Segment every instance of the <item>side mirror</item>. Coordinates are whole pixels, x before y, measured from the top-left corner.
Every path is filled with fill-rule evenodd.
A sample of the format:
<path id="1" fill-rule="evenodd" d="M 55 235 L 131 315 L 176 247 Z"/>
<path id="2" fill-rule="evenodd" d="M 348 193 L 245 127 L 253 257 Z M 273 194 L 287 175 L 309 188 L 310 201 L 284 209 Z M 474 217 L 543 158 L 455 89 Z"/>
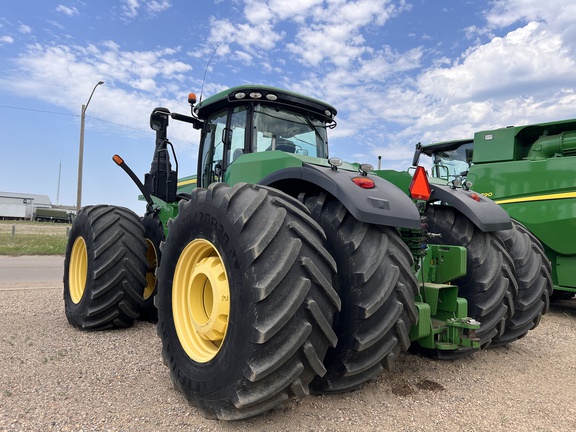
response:
<path id="1" fill-rule="evenodd" d="M 416 144 L 415 148 L 415 152 L 413 157 L 412 166 L 418 166 L 419 162 L 419 159 L 422 152 L 422 146 L 420 142 Z"/>
<path id="2" fill-rule="evenodd" d="M 154 109 L 150 117 L 150 126 L 154 131 L 159 132 L 167 130 L 169 120 L 168 119 L 169 114 L 170 116 L 170 111 L 165 108 L 161 107 Z"/>

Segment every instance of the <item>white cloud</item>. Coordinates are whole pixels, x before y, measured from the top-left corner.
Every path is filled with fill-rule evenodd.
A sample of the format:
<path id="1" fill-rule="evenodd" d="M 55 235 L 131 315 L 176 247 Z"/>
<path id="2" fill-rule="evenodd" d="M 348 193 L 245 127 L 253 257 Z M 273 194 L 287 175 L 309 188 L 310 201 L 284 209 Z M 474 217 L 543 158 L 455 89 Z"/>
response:
<path id="1" fill-rule="evenodd" d="M 277 18 L 281 20 L 285 20 L 287 19 L 299 22 L 303 21 L 307 16 L 310 10 L 314 7 L 322 5 L 323 0 L 293 0 L 289 1 L 283 0 L 270 0 L 268 3 L 270 9 Z"/>
<path id="2" fill-rule="evenodd" d="M 358 62 L 354 70 L 350 70 L 342 71 L 343 74 L 348 76 L 349 81 L 351 78 L 357 83 L 369 83 L 386 82 L 391 77 L 420 67 L 420 60 L 422 56 L 422 48 L 416 48 L 404 53 L 400 53 L 393 51 L 391 47 L 386 46 L 383 50 L 376 52 L 369 58 L 365 60 L 361 59 Z"/>
<path id="3" fill-rule="evenodd" d="M 569 49 L 572 55 L 576 55 L 576 20 L 573 19 L 576 14 L 576 3 L 572 1 L 562 0 L 550 0 L 546 2 L 542 2 L 537 0 L 496 0 L 492 8 L 487 12 L 486 16 L 488 27 L 492 29 L 510 26 L 517 24 L 524 24 L 531 21 L 540 22 L 551 32 L 561 37 L 563 45 Z"/>
<path id="4" fill-rule="evenodd" d="M 295 57 L 300 62 L 309 66 L 317 66 L 326 59 L 335 65 L 344 67 L 370 49 L 365 45 L 363 37 L 355 31 L 351 24 L 347 23 L 338 23 L 340 24 L 330 25 L 322 24 L 309 27 L 302 27 L 299 31 L 296 37 L 296 42 L 288 43 L 287 48 Z"/>
<path id="5" fill-rule="evenodd" d="M 382 26 L 393 16 L 409 8 L 405 1 L 393 2 L 389 0 L 357 0 L 353 1 L 335 0 L 295 0 L 288 2 L 280 0 L 244 0 L 243 15 L 237 20 L 211 18 L 211 29 L 208 43 L 224 46 L 228 49 L 230 45 L 237 44 L 244 50 L 264 58 L 264 52 L 277 48 L 280 42 L 284 41 L 286 47 L 296 60 L 307 66 L 317 66 L 325 60 L 334 65 L 342 67 L 347 65 L 354 60 L 371 51 L 362 33 L 365 27 L 371 25 Z M 294 39 L 286 40 L 288 36 L 292 37 L 293 31 L 288 32 L 279 29 L 293 23 Z"/>
<path id="6" fill-rule="evenodd" d="M 241 51 L 235 51 L 234 54 L 234 58 L 238 60 L 247 65 L 251 65 L 253 58 L 253 56 L 245 52 Z"/>
<path id="7" fill-rule="evenodd" d="M 273 49 L 278 41 L 282 38 L 282 34 L 274 32 L 273 27 L 269 22 L 265 22 L 255 25 L 247 23 L 234 24 L 228 19 L 221 20 L 211 19 L 211 26 L 210 35 L 208 39 L 208 43 L 221 45 L 224 49 L 228 49 L 230 44 L 237 44 L 247 51 L 254 53 L 260 50 L 269 50 Z M 219 51 L 218 54 L 223 55 L 226 51 Z"/>
<path id="8" fill-rule="evenodd" d="M 573 22 L 574 12 L 576 12 L 576 4 L 562 0 L 550 0 L 543 2 L 540 0 L 495 0 L 492 5 L 486 16 L 488 24 L 493 27 L 504 27 L 521 22 L 536 21 L 544 21 L 552 25 L 559 22 Z"/>
<path id="9" fill-rule="evenodd" d="M 127 17 L 132 18 L 138 16 L 138 11 L 141 6 L 139 2 L 139 0 L 123 0 L 124 4 L 122 7 L 122 9 Z"/>
<path id="10" fill-rule="evenodd" d="M 270 8 L 265 0 L 245 0 L 245 6 L 243 15 L 246 20 L 253 25 L 257 25 L 260 23 L 265 23 L 270 22 L 273 18 L 273 14 Z"/>
<path id="11" fill-rule="evenodd" d="M 55 21 L 51 20 L 47 20 L 46 22 L 58 29 L 64 31 L 65 29 L 65 27 L 61 24 Z"/>
<path id="12" fill-rule="evenodd" d="M 15 41 L 14 40 L 11 36 L 5 35 L 4 36 L 0 36 L 0 45 L 5 44 L 11 44 Z"/>
<path id="13" fill-rule="evenodd" d="M 159 13 L 164 11 L 168 9 L 172 6 L 169 0 L 153 0 L 149 2 L 148 2 L 146 6 L 147 10 L 152 13 Z"/>
<path id="14" fill-rule="evenodd" d="M 362 0 L 352 1 L 332 0 L 327 2 L 327 7 L 322 8 L 316 7 L 311 17 L 301 24 L 294 41 L 287 44 L 288 50 L 293 53 L 297 60 L 306 65 L 317 66 L 325 60 L 339 67 L 345 67 L 365 54 L 372 54 L 372 49 L 361 32 L 370 25 L 382 26 L 393 16 L 407 9 L 405 3 L 401 2 L 397 5 L 387 0 Z"/>
<path id="15" fill-rule="evenodd" d="M 122 10 L 125 16 L 129 19 L 136 18 L 140 13 L 141 8 L 150 15 L 155 15 L 159 13 L 163 12 L 172 7 L 170 0 L 122 0 L 124 4 L 122 6 Z"/>
<path id="16" fill-rule="evenodd" d="M 30 28 L 29 26 L 22 24 L 20 24 L 18 30 L 20 33 L 24 34 L 28 34 L 32 32 L 31 26 Z"/>
<path id="17" fill-rule="evenodd" d="M 560 36 L 551 32 L 542 24 L 532 22 L 527 25 L 511 32 L 503 38 L 498 37 L 486 44 L 474 48 L 465 53 L 462 59 L 449 67 L 433 69 L 424 73 L 419 79 L 419 87 L 425 93 L 440 98 L 449 98 L 454 101 L 486 99 L 516 92 L 521 88 L 531 92 L 538 92 L 537 85 L 552 81 L 559 85 L 573 83 L 575 64 L 564 47 Z"/>
<path id="18" fill-rule="evenodd" d="M 96 82 L 100 80 L 106 82 L 98 91 L 98 98 L 94 98 L 90 105 L 91 115 L 116 123 L 131 125 L 138 129 L 145 129 L 151 109 L 157 106 L 167 106 L 178 109 L 188 92 L 189 73 L 192 67 L 174 58 L 179 49 L 168 48 L 151 51 L 121 51 L 115 43 L 109 41 L 100 45 L 76 46 L 51 46 L 39 44 L 32 45 L 14 61 L 17 71 L 13 75 L 0 77 L 0 88 L 27 97 L 43 100 L 74 112 L 87 97 Z M 189 133 L 185 134 L 180 127 L 176 126 L 173 134 L 174 139 L 189 140 Z"/>
<path id="19" fill-rule="evenodd" d="M 60 12 L 70 17 L 77 15 L 79 13 L 76 7 L 70 7 L 62 5 L 58 5 L 56 8 L 56 12 Z"/>

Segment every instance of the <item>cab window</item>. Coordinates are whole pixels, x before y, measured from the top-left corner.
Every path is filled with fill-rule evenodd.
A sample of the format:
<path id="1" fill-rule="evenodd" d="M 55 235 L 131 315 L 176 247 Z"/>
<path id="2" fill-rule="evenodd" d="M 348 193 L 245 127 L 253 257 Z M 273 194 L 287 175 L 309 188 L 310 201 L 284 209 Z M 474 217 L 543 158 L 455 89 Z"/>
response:
<path id="1" fill-rule="evenodd" d="M 433 175 L 450 180 L 462 176 L 466 176 L 472 161 L 472 157 L 473 143 L 469 143 L 452 150 L 440 151 L 434 153 L 434 160 Z"/>

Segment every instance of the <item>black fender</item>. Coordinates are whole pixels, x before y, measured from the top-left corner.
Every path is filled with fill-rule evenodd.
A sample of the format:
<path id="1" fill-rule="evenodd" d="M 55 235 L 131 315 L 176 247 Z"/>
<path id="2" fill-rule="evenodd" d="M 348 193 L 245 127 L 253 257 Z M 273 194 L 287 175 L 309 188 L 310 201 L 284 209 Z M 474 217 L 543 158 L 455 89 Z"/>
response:
<path id="1" fill-rule="evenodd" d="M 453 189 L 448 186 L 433 184 L 431 197 L 429 202 L 437 201 L 441 201 L 455 208 L 474 223 L 478 228 L 484 232 L 488 232 L 512 229 L 512 223 L 510 217 L 504 209 L 493 201 L 479 193 L 462 189 Z"/>
<path id="2" fill-rule="evenodd" d="M 300 180 L 310 183 L 332 195 L 341 202 L 352 215 L 358 220 L 365 223 L 403 228 L 421 229 L 421 221 L 419 212 L 415 204 L 408 196 L 392 183 L 377 176 L 369 174 L 369 178 L 374 181 L 375 187 L 371 189 L 363 189 L 355 184 L 351 179 L 361 176 L 360 172 L 341 169 L 335 170 L 328 167 L 304 163 L 301 167 L 292 167 L 279 170 L 263 178 L 259 183 L 266 186 L 281 182 Z"/>

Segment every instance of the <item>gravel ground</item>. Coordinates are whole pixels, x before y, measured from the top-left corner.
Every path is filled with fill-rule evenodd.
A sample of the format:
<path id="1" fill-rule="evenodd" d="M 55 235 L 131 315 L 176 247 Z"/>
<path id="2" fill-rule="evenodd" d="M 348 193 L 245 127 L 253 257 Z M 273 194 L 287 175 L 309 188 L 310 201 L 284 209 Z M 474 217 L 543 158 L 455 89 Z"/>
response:
<path id="1" fill-rule="evenodd" d="M 576 429 L 576 357 L 576 301 L 557 303 L 528 336 L 508 346 L 477 353 L 470 357 L 453 361 L 437 361 L 407 354 L 400 357 L 395 372 L 385 372 L 376 380 L 351 393 L 291 400 L 283 407 L 254 419 L 227 423 L 206 419 L 171 386 L 168 369 L 163 365 L 160 354 L 160 341 L 152 324 L 140 323 L 128 330 L 86 333 L 75 330 L 68 324 L 64 315 L 61 282 L 28 283 L 26 287 L 0 280 L 0 431 L 264 431 L 434 431 L 451 429 L 477 431 L 572 431 Z"/>

